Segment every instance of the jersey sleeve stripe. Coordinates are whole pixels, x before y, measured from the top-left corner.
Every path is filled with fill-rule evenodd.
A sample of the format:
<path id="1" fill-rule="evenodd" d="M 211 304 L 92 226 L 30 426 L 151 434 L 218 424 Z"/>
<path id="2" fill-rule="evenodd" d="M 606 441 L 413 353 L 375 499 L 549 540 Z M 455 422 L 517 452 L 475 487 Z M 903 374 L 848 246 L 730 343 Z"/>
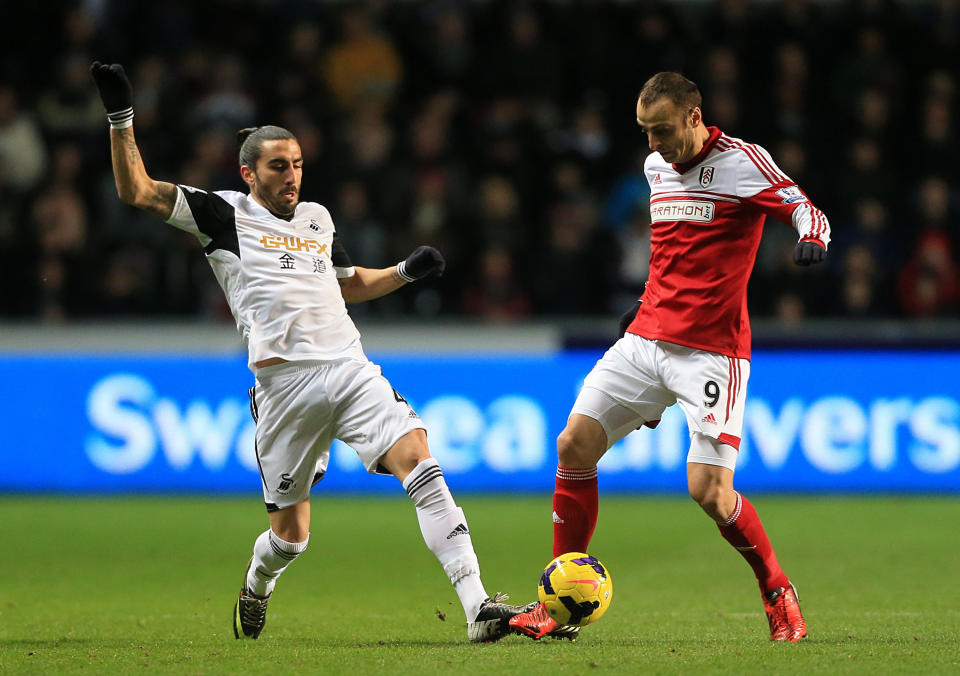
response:
<path id="1" fill-rule="evenodd" d="M 784 182 L 785 179 L 778 175 L 776 171 L 771 167 L 754 147 L 744 144 L 743 150 L 765 175 L 772 185 Z"/>
<path id="2" fill-rule="evenodd" d="M 811 209 L 814 215 L 814 219 L 815 227 L 813 232 L 813 236 L 819 239 L 824 230 L 824 215 L 817 209 L 811 206 Z"/>
<path id="3" fill-rule="evenodd" d="M 763 175 L 771 185 L 775 185 L 792 181 L 788 177 L 776 170 L 771 160 L 764 157 L 764 152 L 756 146 L 752 144 L 747 144 L 733 140 L 728 137 L 724 137 L 727 141 L 730 148 L 734 148 L 742 151 L 751 161 Z"/>
<path id="4" fill-rule="evenodd" d="M 823 243 L 828 242 L 829 224 L 825 214 L 819 209 L 808 202 L 798 207 L 796 227 L 801 238 L 805 238 L 814 239 Z"/>
<path id="5" fill-rule="evenodd" d="M 746 144 L 758 157 L 771 172 L 774 176 L 778 178 L 780 182 L 785 182 L 794 183 L 791 179 L 779 170 L 769 153 L 762 147 L 755 144 Z"/>
<path id="6" fill-rule="evenodd" d="M 742 151 L 747 158 L 751 161 L 764 177 L 773 186 L 776 182 L 774 178 L 760 162 L 758 162 L 757 158 L 751 154 L 749 150 L 742 144 L 730 141 L 730 148 Z"/>

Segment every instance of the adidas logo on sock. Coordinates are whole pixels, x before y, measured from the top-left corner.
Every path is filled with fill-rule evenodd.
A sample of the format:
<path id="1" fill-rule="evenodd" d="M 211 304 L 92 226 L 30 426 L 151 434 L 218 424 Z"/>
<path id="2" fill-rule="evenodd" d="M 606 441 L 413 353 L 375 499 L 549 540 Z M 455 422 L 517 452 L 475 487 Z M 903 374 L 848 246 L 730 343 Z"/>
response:
<path id="1" fill-rule="evenodd" d="M 461 523 L 445 538 L 449 540 L 458 535 L 465 534 L 469 534 L 469 531 L 465 525 L 466 524 Z"/>
<path id="2" fill-rule="evenodd" d="M 717 424 L 717 421 L 712 412 L 711 412 L 701 420 L 702 423 Z"/>
<path id="3" fill-rule="evenodd" d="M 559 524 L 564 524 L 565 522 L 564 520 L 560 518 L 558 514 L 554 511 L 552 514 L 552 519 L 554 523 Z"/>

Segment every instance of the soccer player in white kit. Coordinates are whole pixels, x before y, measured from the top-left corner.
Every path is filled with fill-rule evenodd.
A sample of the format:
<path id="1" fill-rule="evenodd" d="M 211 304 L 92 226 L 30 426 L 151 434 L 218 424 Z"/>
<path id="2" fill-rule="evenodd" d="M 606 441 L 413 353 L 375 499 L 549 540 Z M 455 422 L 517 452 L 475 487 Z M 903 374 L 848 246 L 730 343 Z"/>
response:
<path id="1" fill-rule="evenodd" d="M 644 165 L 650 187 L 651 241 L 650 275 L 642 297 L 621 321 L 621 337 L 601 358 L 586 379 L 558 442 L 558 464 L 553 504 L 554 556 L 571 551 L 586 552 L 598 518 L 597 462 L 614 443 L 641 426 L 655 427 L 664 409 L 678 402 L 685 414 L 692 439 L 686 463 L 689 494 L 718 525 L 721 534 L 747 560 L 758 580 L 772 640 L 798 642 L 807 632 L 794 587 L 781 568 L 755 509 L 733 486 L 750 366 L 750 329 L 747 308 L 747 286 L 767 214 L 794 227 L 799 235 L 793 258 L 799 266 L 823 261 L 831 233 L 825 216 L 790 178 L 783 174 L 763 148 L 729 136 L 703 123 L 698 87 L 678 73 L 663 72 L 649 79 L 637 97 L 636 120 L 648 137 L 651 152 Z M 537 639 L 558 630 L 558 624 L 540 607 L 509 620 L 515 630 Z"/>
<path id="2" fill-rule="evenodd" d="M 430 457 L 423 422 L 362 351 L 359 334 L 344 305 L 380 297 L 418 279 L 442 273 L 445 261 L 436 249 L 421 246 L 393 268 L 371 269 L 353 266 L 339 239 L 329 213 L 321 204 L 298 201 L 302 175 L 301 148 L 292 133 L 269 125 L 240 131 L 240 174 L 251 190 L 248 194 L 230 191 L 213 192 L 152 180 L 145 170 L 133 133 L 132 88 L 121 65 L 93 63 L 90 69 L 109 116 L 113 168 L 119 196 L 124 202 L 148 211 L 199 239 L 248 347 L 250 367 L 257 379 L 250 391 L 251 411 L 257 423 L 256 452 L 270 527 L 257 537 L 234 611 L 234 636 L 257 639 L 265 625 L 267 604 L 279 575 L 308 547 L 310 519 L 310 488 L 325 474 L 332 439 L 341 439 L 354 449 L 370 473 L 391 474 L 398 478 L 414 503 L 423 538 L 449 578 L 464 608 L 469 641 L 494 641 L 509 633 L 508 618 L 536 605 L 516 606 L 504 604 L 505 594 L 490 598 L 484 589 L 466 518 L 452 497 L 436 459 Z"/>

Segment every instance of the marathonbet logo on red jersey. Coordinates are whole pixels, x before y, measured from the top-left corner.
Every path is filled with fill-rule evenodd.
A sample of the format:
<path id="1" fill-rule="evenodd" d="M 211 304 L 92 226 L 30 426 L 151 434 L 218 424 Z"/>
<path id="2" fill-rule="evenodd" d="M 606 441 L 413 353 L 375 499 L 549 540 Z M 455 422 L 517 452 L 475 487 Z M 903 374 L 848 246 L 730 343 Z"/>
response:
<path id="1" fill-rule="evenodd" d="M 664 199 L 652 202 L 650 206 L 650 215 L 651 223 L 670 221 L 684 221 L 704 223 L 709 223 L 714 220 L 715 212 L 715 204 L 711 201 L 699 199 Z"/>

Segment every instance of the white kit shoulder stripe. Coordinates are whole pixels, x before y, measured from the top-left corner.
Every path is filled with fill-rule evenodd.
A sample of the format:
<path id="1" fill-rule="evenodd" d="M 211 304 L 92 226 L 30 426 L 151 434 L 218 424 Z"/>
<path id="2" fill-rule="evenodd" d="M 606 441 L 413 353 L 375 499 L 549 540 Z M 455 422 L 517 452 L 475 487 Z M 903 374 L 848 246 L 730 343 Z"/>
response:
<path id="1" fill-rule="evenodd" d="M 757 155 L 745 144 L 730 139 L 726 139 L 725 147 L 729 149 L 734 149 L 742 151 L 747 158 L 752 162 L 770 184 L 773 185 L 783 181 L 778 181 L 775 175 L 765 163 L 758 159 Z M 724 139 L 722 138 L 718 143 Z"/>
<path id="2" fill-rule="evenodd" d="M 792 182 L 789 178 L 777 170 L 770 160 L 766 158 L 764 153 L 759 147 L 754 144 L 749 144 L 724 135 L 716 142 L 725 149 L 735 149 L 743 151 L 744 153 L 772 185 L 774 185 L 786 182 Z"/>

